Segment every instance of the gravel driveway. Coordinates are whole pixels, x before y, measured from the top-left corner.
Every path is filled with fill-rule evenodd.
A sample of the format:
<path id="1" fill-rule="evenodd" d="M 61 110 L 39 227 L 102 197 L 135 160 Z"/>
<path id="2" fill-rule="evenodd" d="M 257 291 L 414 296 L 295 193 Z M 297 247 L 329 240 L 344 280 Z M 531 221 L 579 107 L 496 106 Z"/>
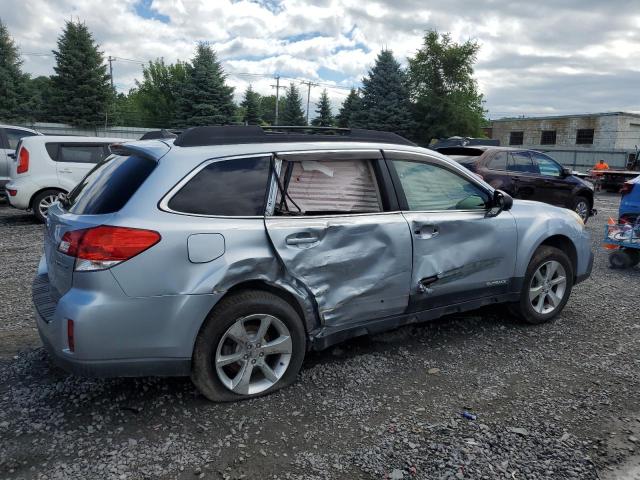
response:
<path id="1" fill-rule="evenodd" d="M 35 332 L 29 285 L 40 255 L 42 228 L 23 214 L 0 204 L 0 276 L 3 290 L 0 305 L 0 478 L 122 479 L 171 478 L 404 479 L 417 478 L 552 479 L 640 478 L 640 400 L 640 269 L 611 271 L 599 243 L 607 217 L 617 215 L 618 196 L 602 194 L 597 201 L 599 216 L 589 221 L 596 257 L 592 278 L 577 286 L 560 320 L 538 327 L 521 325 L 499 310 L 489 309 L 348 342 L 308 357 L 297 384 L 267 397 L 234 404 L 209 404 L 186 379 L 153 378 L 94 380 L 71 377 L 49 365 Z M 475 420 L 462 418 L 465 411 L 478 416 Z"/>

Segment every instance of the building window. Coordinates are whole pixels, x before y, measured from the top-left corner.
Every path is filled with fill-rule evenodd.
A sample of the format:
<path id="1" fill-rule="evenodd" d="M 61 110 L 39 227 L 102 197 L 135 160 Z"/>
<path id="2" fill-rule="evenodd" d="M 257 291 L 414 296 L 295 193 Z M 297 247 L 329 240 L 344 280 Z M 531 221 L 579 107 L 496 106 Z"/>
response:
<path id="1" fill-rule="evenodd" d="M 509 144 L 512 145 L 523 145 L 523 141 L 524 133 L 523 131 L 513 131 L 511 132 L 510 133 L 510 137 Z"/>
<path id="2" fill-rule="evenodd" d="M 541 134 L 541 139 L 540 144 L 543 145 L 555 145 L 556 143 L 556 130 L 543 130 Z"/>
<path id="3" fill-rule="evenodd" d="M 593 144 L 594 136 L 594 129 L 578 129 L 576 137 L 576 144 Z"/>

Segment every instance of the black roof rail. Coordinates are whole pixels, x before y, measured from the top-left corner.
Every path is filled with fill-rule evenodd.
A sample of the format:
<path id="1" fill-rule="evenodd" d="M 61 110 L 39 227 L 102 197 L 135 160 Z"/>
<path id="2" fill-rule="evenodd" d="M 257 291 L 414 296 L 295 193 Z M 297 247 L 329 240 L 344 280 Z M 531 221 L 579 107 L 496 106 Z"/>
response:
<path id="1" fill-rule="evenodd" d="M 168 138 L 176 138 L 183 132 L 181 131 L 170 130 L 164 129 L 149 131 L 142 135 L 139 140 L 163 139 Z"/>
<path id="2" fill-rule="evenodd" d="M 316 142 L 356 141 L 361 142 L 381 142 L 385 143 L 416 146 L 413 142 L 395 133 L 380 131 L 331 127 L 281 126 L 241 126 L 230 125 L 226 126 L 205 126 L 188 128 L 182 132 L 174 142 L 175 146 L 186 147 L 236 144 L 303 142 L 303 141 Z"/>

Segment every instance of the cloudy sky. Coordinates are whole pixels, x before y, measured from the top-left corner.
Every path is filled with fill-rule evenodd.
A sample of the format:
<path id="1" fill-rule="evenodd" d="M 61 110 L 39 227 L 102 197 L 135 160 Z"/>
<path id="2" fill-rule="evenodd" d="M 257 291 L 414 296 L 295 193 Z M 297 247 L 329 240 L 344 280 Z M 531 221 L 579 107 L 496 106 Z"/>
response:
<path id="1" fill-rule="evenodd" d="M 312 89 L 311 102 L 317 99 L 322 87 L 327 87 L 335 109 L 353 86 L 358 86 L 381 47 L 391 49 L 403 65 L 420 45 L 423 32 L 429 28 L 451 33 L 455 41 L 476 40 L 482 45 L 475 71 L 490 117 L 609 111 L 640 111 L 640 0 L 378 0 L 253 0 L 22 0 L 18 9 L 16 0 L 0 0 L 0 18 L 8 27 L 24 55 L 24 70 L 34 75 L 52 75 L 53 59 L 51 52 L 65 20 L 78 18 L 87 24 L 105 55 L 117 58 L 113 63 L 115 84 L 119 91 L 127 91 L 140 75 L 141 63 L 161 56 L 169 62 L 191 58 L 197 42 L 208 42 L 216 49 L 239 95 L 250 82 L 260 93 L 272 93 L 273 74 L 297 80 L 310 80 L 321 85 Z"/>

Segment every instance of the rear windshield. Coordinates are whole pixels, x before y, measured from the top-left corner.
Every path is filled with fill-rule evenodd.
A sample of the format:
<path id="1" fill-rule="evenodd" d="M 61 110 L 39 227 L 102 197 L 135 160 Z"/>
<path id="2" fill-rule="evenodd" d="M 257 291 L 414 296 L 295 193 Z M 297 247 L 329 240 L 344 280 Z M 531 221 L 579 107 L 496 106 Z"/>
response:
<path id="1" fill-rule="evenodd" d="M 124 206 L 142 184 L 146 180 L 157 164 L 155 161 L 137 156 L 113 156 L 96 165 L 68 195 L 65 204 L 71 214 L 105 214 L 117 212 Z"/>

